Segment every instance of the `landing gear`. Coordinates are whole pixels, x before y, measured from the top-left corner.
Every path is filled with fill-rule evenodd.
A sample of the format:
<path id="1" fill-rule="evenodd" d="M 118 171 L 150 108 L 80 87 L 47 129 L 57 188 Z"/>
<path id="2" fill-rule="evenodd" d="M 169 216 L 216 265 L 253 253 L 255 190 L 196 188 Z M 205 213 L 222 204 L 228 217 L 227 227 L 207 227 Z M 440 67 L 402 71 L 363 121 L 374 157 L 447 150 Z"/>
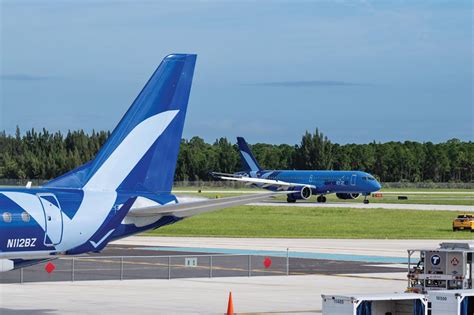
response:
<path id="1" fill-rule="evenodd" d="M 363 201 L 364 204 L 369 204 L 369 200 L 367 199 L 368 195 L 365 195 L 365 197 Z"/>
<path id="2" fill-rule="evenodd" d="M 296 199 L 294 199 L 288 196 L 287 198 L 287 202 L 290 203 L 295 203 L 296 201 Z"/>
<path id="3" fill-rule="evenodd" d="M 320 203 L 325 203 L 326 201 L 326 197 L 323 195 L 321 195 L 317 197 L 317 202 Z"/>

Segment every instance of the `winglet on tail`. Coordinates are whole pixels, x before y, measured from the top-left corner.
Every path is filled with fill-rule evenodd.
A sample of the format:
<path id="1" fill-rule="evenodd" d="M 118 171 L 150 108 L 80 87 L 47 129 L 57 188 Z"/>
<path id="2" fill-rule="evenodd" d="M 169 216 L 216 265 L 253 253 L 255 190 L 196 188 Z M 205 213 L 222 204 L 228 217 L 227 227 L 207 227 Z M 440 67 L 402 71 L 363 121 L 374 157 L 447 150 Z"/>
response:
<path id="1" fill-rule="evenodd" d="M 261 171 L 262 169 L 259 165 L 248 145 L 243 137 L 237 137 L 237 139 L 239 150 L 240 155 L 244 169 L 244 171 Z"/>
<path id="2" fill-rule="evenodd" d="M 46 184 L 45 187 L 56 187 L 79 188 L 94 190 L 143 191 L 155 193 L 171 191 L 188 102 L 196 59 L 196 54 L 174 54 L 165 57 L 128 110 L 94 160 Z"/>

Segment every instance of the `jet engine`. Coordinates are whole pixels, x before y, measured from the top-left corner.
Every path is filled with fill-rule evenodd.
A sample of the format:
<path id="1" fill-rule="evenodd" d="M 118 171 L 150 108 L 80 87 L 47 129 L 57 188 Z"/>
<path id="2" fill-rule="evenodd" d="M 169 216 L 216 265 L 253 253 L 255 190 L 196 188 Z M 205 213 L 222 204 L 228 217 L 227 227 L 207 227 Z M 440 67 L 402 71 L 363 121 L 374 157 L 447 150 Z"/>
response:
<path id="1" fill-rule="evenodd" d="M 311 187 L 307 186 L 303 186 L 299 191 L 288 195 L 289 198 L 290 196 L 290 199 L 299 200 L 304 199 L 302 200 L 306 200 L 309 199 L 312 195 L 312 191 Z"/>
<path id="2" fill-rule="evenodd" d="M 340 199 L 346 200 L 351 199 L 356 199 L 358 198 L 360 194 L 358 193 L 336 193 L 336 196 Z"/>

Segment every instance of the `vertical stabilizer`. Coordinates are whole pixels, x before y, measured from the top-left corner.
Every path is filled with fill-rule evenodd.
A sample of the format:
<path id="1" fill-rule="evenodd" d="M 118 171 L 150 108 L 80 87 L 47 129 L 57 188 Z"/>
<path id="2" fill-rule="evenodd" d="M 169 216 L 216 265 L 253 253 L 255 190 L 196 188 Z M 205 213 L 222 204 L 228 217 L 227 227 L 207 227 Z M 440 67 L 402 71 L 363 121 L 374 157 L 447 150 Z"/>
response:
<path id="1" fill-rule="evenodd" d="M 243 137 L 237 137 L 237 139 L 239 150 L 240 155 L 244 169 L 244 171 L 250 172 L 251 171 L 260 171 L 262 170 L 250 149 L 248 145 Z"/>
<path id="2" fill-rule="evenodd" d="M 117 126 L 94 160 L 46 184 L 45 187 L 56 187 L 81 188 L 91 190 L 110 190 L 137 192 L 142 191 L 156 193 L 171 191 L 188 102 L 196 59 L 196 55 L 188 54 L 175 54 L 166 56 Z"/>

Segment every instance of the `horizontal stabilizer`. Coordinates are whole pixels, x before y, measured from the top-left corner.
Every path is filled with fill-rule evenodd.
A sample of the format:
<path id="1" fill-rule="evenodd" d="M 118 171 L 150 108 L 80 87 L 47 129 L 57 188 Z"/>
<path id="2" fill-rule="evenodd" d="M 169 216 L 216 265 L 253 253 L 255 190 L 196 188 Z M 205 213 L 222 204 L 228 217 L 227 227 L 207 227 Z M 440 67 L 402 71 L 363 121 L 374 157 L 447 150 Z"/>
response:
<path id="1" fill-rule="evenodd" d="M 244 175 L 236 174 L 224 173 L 216 172 L 212 172 L 209 174 L 215 178 L 220 179 L 223 177 L 229 177 L 240 178 L 244 177 Z"/>
<path id="2" fill-rule="evenodd" d="M 272 192 L 270 193 L 262 193 L 217 199 L 212 199 L 201 201 L 160 206 L 155 206 L 131 209 L 127 216 L 128 217 L 147 217 L 160 215 L 165 216 L 170 215 L 182 218 L 193 216 L 199 214 L 218 210 L 229 207 L 243 205 L 264 200 L 282 193 L 276 192 Z M 286 195 L 289 192 L 285 192 Z"/>

